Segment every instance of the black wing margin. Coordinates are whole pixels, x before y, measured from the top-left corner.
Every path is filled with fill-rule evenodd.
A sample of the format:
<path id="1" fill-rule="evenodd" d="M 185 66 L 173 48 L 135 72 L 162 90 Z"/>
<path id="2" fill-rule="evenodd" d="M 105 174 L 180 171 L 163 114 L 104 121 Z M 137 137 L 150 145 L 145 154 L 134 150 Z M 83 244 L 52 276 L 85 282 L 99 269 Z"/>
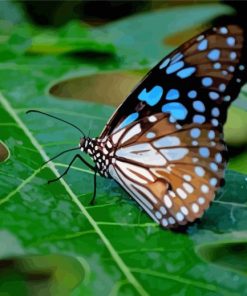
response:
<path id="1" fill-rule="evenodd" d="M 224 125 L 227 114 L 227 109 L 232 101 L 236 99 L 242 86 L 246 82 L 247 74 L 247 37 L 246 30 L 242 24 L 233 21 L 226 23 L 221 23 L 198 35 L 186 42 L 158 63 L 143 79 L 126 99 L 119 107 L 110 119 L 101 135 L 102 138 L 110 134 L 115 130 L 143 117 L 151 115 L 159 112 L 170 113 L 180 125 L 192 123 L 212 123 L 215 127 Z"/>

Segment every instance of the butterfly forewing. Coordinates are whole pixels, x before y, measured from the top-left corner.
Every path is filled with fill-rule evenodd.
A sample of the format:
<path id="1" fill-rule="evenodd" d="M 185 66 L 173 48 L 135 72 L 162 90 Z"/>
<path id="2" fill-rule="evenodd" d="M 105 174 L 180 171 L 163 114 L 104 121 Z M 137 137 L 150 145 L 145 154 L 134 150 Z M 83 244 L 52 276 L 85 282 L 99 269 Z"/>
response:
<path id="1" fill-rule="evenodd" d="M 143 117 L 161 112 L 169 112 L 180 124 L 189 123 L 194 123 L 198 124 L 209 123 L 216 127 L 225 123 L 228 104 L 236 99 L 241 87 L 246 80 L 246 41 L 244 28 L 237 24 L 230 24 L 228 25 L 215 27 L 195 37 L 184 44 L 165 58 L 152 69 L 118 109 L 112 117 L 101 135 L 103 137 Z"/>
<path id="2" fill-rule="evenodd" d="M 109 169 L 111 175 L 140 204 L 153 219 L 165 227 L 173 227 L 179 224 L 184 224 L 191 222 L 200 217 L 214 197 L 215 192 L 220 185 L 224 172 L 226 162 L 225 157 L 226 148 L 222 138 L 221 131 L 209 124 L 200 125 L 196 124 L 187 124 L 182 127 L 178 124 L 170 123 L 168 114 L 159 113 L 151 116 L 146 117 L 112 134 L 112 141 L 116 147 L 114 162 Z"/>

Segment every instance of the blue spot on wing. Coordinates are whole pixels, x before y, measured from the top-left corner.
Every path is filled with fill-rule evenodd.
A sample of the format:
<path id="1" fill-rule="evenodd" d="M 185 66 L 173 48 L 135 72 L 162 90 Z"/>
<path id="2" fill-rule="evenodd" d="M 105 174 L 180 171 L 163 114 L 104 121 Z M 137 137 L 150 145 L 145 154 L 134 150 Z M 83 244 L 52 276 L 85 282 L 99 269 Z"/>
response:
<path id="1" fill-rule="evenodd" d="M 208 55 L 208 58 L 213 61 L 215 61 L 219 59 L 220 55 L 220 50 L 216 49 L 214 49 L 210 51 Z"/>
<path id="2" fill-rule="evenodd" d="M 193 118 L 193 122 L 196 123 L 200 124 L 205 122 L 205 117 L 201 115 L 195 115 Z"/>
<path id="3" fill-rule="evenodd" d="M 153 132 L 148 132 L 146 135 L 147 138 L 150 139 L 155 137 L 155 133 Z"/>
<path id="4" fill-rule="evenodd" d="M 219 108 L 215 107 L 211 110 L 211 114 L 215 117 L 218 117 L 220 113 L 220 112 Z"/>
<path id="5" fill-rule="evenodd" d="M 206 158 L 209 157 L 210 153 L 209 149 L 206 147 L 202 147 L 199 149 L 199 153 L 201 156 Z"/>
<path id="6" fill-rule="evenodd" d="M 169 64 L 170 60 L 169 58 L 166 58 L 162 63 L 159 68 L 162 69 L 164 68 Z"/>
<path id="7" fill-rule="evenodd" d="M 194 128 L 190 131 L 192 132 L 190 133 L 193 138 L 198 138 L 200 136 L 201 132 L 199 128 Z"/>
<path id="8" fill-rule="evenodd" d="M 176 54 L 172 57 L 171 65 L 172 64 L 173 64 L 177 62 L 183 58 L 183 54 L 179 53 L 178 53 Z"/>
<path id="9" fill-rule="evenodd" d="M 219 98 L 219 94 L 216 92 L 209 92 L 209 97 L 213 100 L 215 100 Z"/>
<path id="10" fill-rule="evenodd" d="M 117 129 L 118 130 L 122 128 L 123 128 L 129 124 L 133 122 L 139 117 L 139 113 L 137 112 L 130 114 L 127 118 L 126 117 L 122 123 L 121 123 Z"/>
<path id="11" fill-rule="evenodd" d="M 208 43 L 207 39 L 205 39 L 201 41 L 198 46 L 198 50 L 202 51 L 207 49 Z"/>
<path id="12" fill-rule="evenodd" d="M 180 95 L 178 90 L 174 89 L 170 89 L 167 93 L 166 95 L 166 99 L 169 100 L 173 100 L 178 99 Z"/>
<path id="13" fill-rule="evenodd" d="M 188 92 L 188 97 L 192 99 L 193 99 L 197 96 L 197 92 L 194 90 L 192 90 Z"/>
<path id="14" fill-rule="evenodd" d="M 232 37 L 228 37 L 227 40 L 227 44 L 230 46 L 234 46 L 235 44 L 235 38 L 231 36 Z"/>
<path id="15" fill-rule="evenodd" d="M 182 120 L 186 117 L 188 112 L 186 108 L 180 103 L 176 102 L 172 102 L 174 103 L 168 103 L 162 106 L 162 112 L 166 113 L 170 113 L 174 118 L 178 120 Z"/>
<path id="16" fill-rule="evenodd" d="M 182 61 L 178 61 L 180 62 L 177 62 L 171 65 L 166 69 L 166 73 L 169 74 L 171 74 L 177 71 L 183 67 L 184 66 L 184 62 Z"/>
<path id="17" fill-rule="evenodd" d="M 139 94 L 138 99 L 147 103 L 148 105 L 153 106 L 157 104 L 160 100 L 162 96 L 163 92 L 163 88 L 159 86 L 154 86 L 148 93 L 146 89 L 143 89 L 141 93 Z"/>
<path id="18" fill-rule="evenodd" d="M 212 85 L 213 83 L 213 82 L 212 78 L 208 77 L 204 77 L 202 80 L 202 82 L 203 86 L 208 87 Z"/>
<path id="19" fill-rule="evenodd" d="M 186 78 L 192 75 L 196 70 L 196 68 L 194 67 L 188 67 L 190 68 L 186 68 L 182 70 L 181 70 L 177 73 L 177 77 L 178 76 L 181 78 Z"/>
<path id="20" fill-rule="evenodd" d="M 205 111 L 205 107 L 203 103 L 200 101 L 195 101 L 194 100 L 193 105 L 195 109 L 196 110 L 200 112 L 204 112 Z"/>

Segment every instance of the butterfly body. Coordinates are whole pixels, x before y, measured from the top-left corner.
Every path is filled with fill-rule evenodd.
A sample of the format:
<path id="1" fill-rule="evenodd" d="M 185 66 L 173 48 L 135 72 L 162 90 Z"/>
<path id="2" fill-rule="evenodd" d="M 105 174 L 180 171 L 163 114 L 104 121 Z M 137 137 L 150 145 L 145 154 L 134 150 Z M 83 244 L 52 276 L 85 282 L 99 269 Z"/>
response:
<path id="1" fill-rule="evenodd" d="M 90 138 L 86 137 L 81 139 L 79 146 L 81 151 L 87 153 L 95 163 L 95 167 L 97 171 L 100 175 L 104 177 L 109 178 L 111 177 L 109 173 L 109 166 L 113 161 L 114 163 L 114 153 L 113 146 L 111 141 L 106 139 L 103 140 L 99 138 Z"/>

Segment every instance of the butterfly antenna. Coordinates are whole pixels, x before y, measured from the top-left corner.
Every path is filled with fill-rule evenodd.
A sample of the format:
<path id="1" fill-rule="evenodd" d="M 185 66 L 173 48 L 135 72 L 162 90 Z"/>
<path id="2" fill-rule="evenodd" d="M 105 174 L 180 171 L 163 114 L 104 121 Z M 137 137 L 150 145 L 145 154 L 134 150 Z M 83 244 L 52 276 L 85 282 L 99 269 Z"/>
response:
<path id="1" fill-rule="evenodd" d="M 44 165 L 53 160 L 66 153 L 72 151 L 80 149 L 80 147 L 75 147 L 77 148 L 66 149 L 68 150 L 63 151 L 51 158 L 45 162 L 44 162 L 43 166 Z"/>
<path id="2" fill-rule="evenodd" d="M 84 138 L 85 136 L 85 134 L 80 128 L 73 124 L 65 120 L 55 116 L 41 111 L 35 110 L 29 110 L 25 113 L 27 114 L 32 113 L 37 113 L 42 114 L 55 119 L 59 121 L 63 122 L 77 129 L 83 136 Z"/>

